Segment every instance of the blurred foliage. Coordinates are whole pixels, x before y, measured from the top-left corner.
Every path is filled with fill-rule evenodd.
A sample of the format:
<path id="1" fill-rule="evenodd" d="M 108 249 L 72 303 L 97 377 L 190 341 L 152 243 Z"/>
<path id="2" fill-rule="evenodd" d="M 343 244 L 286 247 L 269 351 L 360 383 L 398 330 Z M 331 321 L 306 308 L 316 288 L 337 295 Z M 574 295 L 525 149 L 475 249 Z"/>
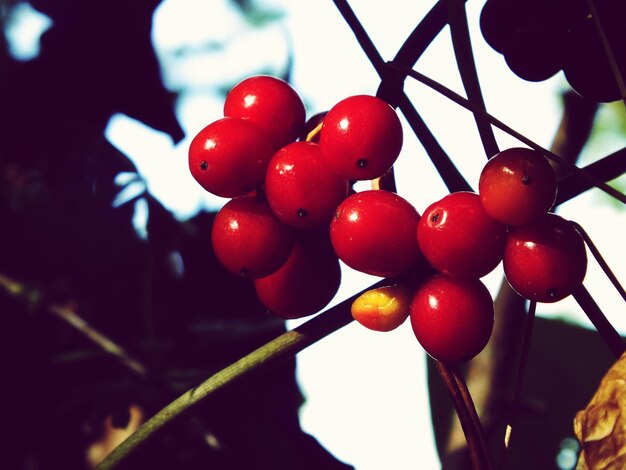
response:
<path id="1" fill-rule="evenodd" d="M 232 0 L 242 11 L 246 20 L 253 26 L 257 27 L 261 27 L 271 22 L 278 20 L 283 16 L 283 12 L 279 11 L 278 9 L 274 9 L 265 5 L 260 5 L 256 2 L 252 0 Z"/>
<path id="2" fill-rule="evenodd" d="M 138 237 L 132 226 L 133 204 L 112 205 L 123 188 L 113 182 L 120 172 L 137 172 L 132 162 L 104 139 L 103 132 L 112 114 L 123 113 L 180 141 L 184 135 L 173 111 L 174 96 L 164 89 L 150 38 L 152 13 L 158 0 L 87 2 L 80 0 L 31 0 L 31 6 L 52 18 L 53 26 L 42 35 L 40 56 L 22 63 L 10 57 L 3 35 L 0 42 L 0 273 L 24 284 L 40 295 L 27 301 L 0 290 L 0 310 L 5 321 L 2 330 L 2 368 L 7 400 L 4 424 L 12 432 L 11 441 L 3 454 L 3 468 L 86 469 L 85 450 L 101 436 L 104 417 L 110 416 L 114 425 L 125 427 L 130 404 L 136 404 L 148 416 L 219 369 L 283 332 L 285 323 L 267 314 L 256 298 L 252 283 L 229 275 L 217 261 L 210 248 L 210 230 L 214 214 L 203 213 L 184 223 L 178 222 L 153 196 L 144 193 L 148 206 L 147 241 Z M 254 384 L 223 396 L 202 409 L 193 420 L 183 420 L 139 454 L 134 464 L 153 468 L 278 469 L 351 468 L 337 461 L 299 427 L 297 411 L 303 400 L 294 377 L 295 361 L 289 361 Z M 52 304 L 70 308 L 95 329 L 114 340 L 142 362 L 148 372 L 144 377 L 125 367 L 47 309 Z"/>
<path id="3" fill-rule="evenodd" d="M 614 73 L 613 66 L 623 76 L 626 70 L 626 48 L 622 39 L 623 21 L 623 2 L 619 0 L 597 0 L 590 2 L 583 0 L 487 0 L 481 13 L 480 23 L 483 36 L 490 46 L 503 55 L 510 69 L 523 80 L 540 81 L 548 79 L 561 70 L 572 88 L 586 98 L 601 102 L 612 102 L 622 98 Z M 605 51 L 609 47 L 613 56 L 613 64 L 608 60 Z M 604 35 L 597 34 L 600 27 Z"/>
<path id="4" fill-rule="evenodd" d="M 560 468 L 556 466 L 556 458 L 563 449 L 563 443 L 574 438 L 574 415 L 588 403 L 603 375 L 614 364 L 615 358 L 596 332 L 556 320 L 544 318 L 535 318 L 532 339 L 525 375 L 523 388 L 504 468 L 511 470 Z M 440 453 L 444 456 L 446 439 L 454 413 L 446 389 L 429 360 L 429 381 L 433 420 L 441 425 L 435 427 L 435 436 Z M 498 462 L 503 448 L 502 440 L 498 439 L 492 450 L 494 461 Z M 444 465 L 444 469 L 466 468 L 458 465 L 454 455 L 448 455 L 449 466 Z M 511 412 L 510 403 L 500 403 L 505 418 Z M 502 421 L 501 427 L 495 435 L 504 436 L 506 422 Z M 517 360 L 510 366 L 517 367 Z"/>
<path id="5" fill-rule="evenodd" d="M 607 153 L 606 143 L 615 143 L 622 144 L 626 143 L 626 108 L 623 101 L 611 102 L 600 107 L 588 145 L 589 151 L 598 154 L 603 155 Z M 617 200 L 604 194 L 600 194 L 602 204 L 610 204 L 616 209 L 621 210 L 625 209 L 624 204 Z M 611 185 L 623 193 L 626 192 L 626 176 L 622 176 L 610 182 Z"/>

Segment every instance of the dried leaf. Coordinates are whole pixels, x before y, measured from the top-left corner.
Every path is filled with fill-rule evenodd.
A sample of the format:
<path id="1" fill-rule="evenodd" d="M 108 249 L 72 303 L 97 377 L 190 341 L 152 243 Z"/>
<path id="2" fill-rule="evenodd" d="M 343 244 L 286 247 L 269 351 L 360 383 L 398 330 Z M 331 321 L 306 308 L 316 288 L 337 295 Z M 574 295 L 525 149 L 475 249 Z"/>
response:
<path id="1" fill-rule="evenodd" d="M 578 412 L 574 420 L 574 431 L 583 448 L 576 470 L 605 470 L 626 468 L 626 413 L 620 413 L 626 406 L 626 353 L 611 367 L 602 380 L 596 392 L 585 409 Z"/>

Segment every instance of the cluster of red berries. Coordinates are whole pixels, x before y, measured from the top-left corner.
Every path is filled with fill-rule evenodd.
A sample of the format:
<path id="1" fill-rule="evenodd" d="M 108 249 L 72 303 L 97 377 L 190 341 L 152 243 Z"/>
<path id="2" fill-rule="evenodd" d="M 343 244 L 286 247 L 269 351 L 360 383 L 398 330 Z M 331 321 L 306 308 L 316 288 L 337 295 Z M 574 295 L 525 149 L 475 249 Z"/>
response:
<path id="1" fill-rule="evenodd" d="M 418 340 L 433 357 L 449 362 L 457 362 L 469 359 L 481 351 L 489 340 L 494 321 L 493 302 L 480 278 L 491 272 L 502 261 L 506 280 L 515 291 L 528 300 L 540 302 L 556 302 L 571 294 L 582 282 L 586 272 L 587 260 L 584 240 L 572 223 L 549 211 L 555 202 L 557 190 L 557 177 L 549 161 L 539 152 L 525 148 L 509 148 L 492 157 L 481 171 L 478 193 L 466 192 L 451 193 L 426 208 L 418 224 L 417 237 L 422 254 L 440 274 L 422 284 L 414 297 L 410 312 L 412 326 Z"/>
<path id="2" fill-rule="evenodd" d="M 584 279 L 587 259 L 583 240 L 572 224 L 549 211 L 556 199 L 557 181 L 553 168 L 543 154 L 527 148 L 511 148 L 491 157 L 481 173 L 478 192 L 453 192 L 427 207 L 421 216 L 413 205 L 394 192 L 382 190 L 351 191 L 352 182 L 379 178 L 388 172 L 401 152 L 403 136 L 401 122 L 392 107 L 375 96 L 357 95 L 340 101 L 321 117 L 316 130 L 306 135 L 305 106 L 295 90 L 287 82 L 268 76 L 255 76 L 242 81 L 226 95 L 224 117 L 203 128 L 192 141 L 188 160 L 193 177 L 208 191 L 230 199 L 217 214 L 212 229 L 212 246 L 219 261 L 232 272 L 253 279 L 259 299 L 270 311 L 284 318 L 297 318 L 318 312 L 334 297 L 341 281 L 339 260 L 355 270 L 381 277 L 407 279 L 416 271 L 436 272 L 408 288 L 379 291 L 352 304 L 355 319 L 369 328 L 386 331 L 396 327 L 409 317 L 418 341 L 431 356 L 445 362 L 464 362 L 479 353 L 489 340 L 495 320 L 492 297 L 480 279 L 502 262 L 507 280 L 515 291 L 531 301 L 555 302 L 569 295 Z"/>
<path id="3" fill-rule="evenodd" d="M 253 279 L 259 299 L 272 312 L 284 318 L 302 317 L 319 311 L 335 296 L 340 284 L 340 261 L 330 242 L 328 228 L 337 207 L 348 195 L 351 181 L 375 179 L 389 170 L 399 155 L 402 144 L 402 127 L 394 110 L 385 102 L 373 96 L 361 95 L 353 96 L 339 102 L 325 115 L 320 129 L 309 138 L 305 134 L 305 107 L 298 93 L 285 81 L 269 76 L 254 76 L 239 82 L 226 96 L 223 117 L 203 128 L 192 141 L 189 150 L 189 164 L 192 175 L 204 189 L 218 196 L 231 198 L 216 215 L 212 230 L 213 249 L 219 261 L 231 272 Z"/>

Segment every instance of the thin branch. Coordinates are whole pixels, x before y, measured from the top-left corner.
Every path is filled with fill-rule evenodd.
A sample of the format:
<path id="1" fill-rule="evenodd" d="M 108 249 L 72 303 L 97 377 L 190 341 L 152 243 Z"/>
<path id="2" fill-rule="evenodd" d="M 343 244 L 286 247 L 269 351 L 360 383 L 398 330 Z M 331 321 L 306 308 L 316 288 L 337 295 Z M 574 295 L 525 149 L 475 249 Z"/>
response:
<path id="1" fill-rule="evenodd" d="M 114 356 L 124 365 L 132 371 L 141 376 L 146 376 L 148 372 L 146 367 L 140 362 L 134 358 L 123 348 L 109 338 L 92 327 L 81 317 L 72 310 L 68 308 L 56 305 L 51 305 L 47 307 L 51 313 L 60 318 L 76 329 L 105 352 Z"/>
<path id="2" fill-rule="evenodd" d="M 581 225 L 574 221 L 570 221 L 583 238 L 586 244 L 596 261 L 615 288 L 624 300 L 626 301 L 626 292 L 613 272 L 608 265 L 608 264 L 591 238 Z"/>
<path id="3" fill-rule="evenodd" d="M 505 432 L 504 447 L 504 451 L 501 453 L 498 468 L 503 469 L 505 460 L 510 443 L 512 432 L 517 416 L 517 410 L 524 380 L 529 353 L 536 308 L 536 302 L 531 301 L 528 308 L 528 314 L 525 321 L 525 326 L 523 335 L 521 353 L 518 365 L 517 374 L 515 381 L 514 389 L 509 412 L 509 418 Z"/>
<path id="4" fill-rule="evenodd" d="M 608 182 L 620 176 L 626 172 L 626 147 L 602 158 L 595 162 L 581 168 L 585 173 L 603 181 Z M 581 178 L 579 174 L 569 174 L 559 181 L 557 199 L 554 206 L 557 206 L 571 199 L 592 188 L 593 184 L 586 179 Z"/>
<path id="5" fill-rule="evenodd" d="M 585 287 L 581 284 L 572 294 L 574 298 L 595 327 L 604 341 L 616 357 L 620 357 L 626 349 L 626 344 L 620 335 L 606 317 Z"/>
<path id="6" fill-rule="evenodd" d="M 421 56 L 432 43 L 436 37 L 444 28 L 448 23 L 447 0 L 439 0 L 416 26 L 409 35 L 396 54 L 393 60 L 394 63 L 401 64 L 408 67 L 413 67 Z M 383 88 L 387 85 L 383 81 L 379 87 Z M 405 75 L 398 78 L 404 83 Z"/>
<path id="7" fill-rule="evenodd" d="M 542 147 L 489 114 L 485 112 L 466 99 L 434 80 L 414 70 L 401 65 L 389 61 L 388 66 L 409 76 L 435 90 L 454 102 L 474 113 L 478 113 L 487 119 L 494 125 L 503 131 L 514 137 L 530 147 L 544 154 L 547 158 L 560 164 L 589 181 L 595 186 L 620 201 L 626 204 L 626 196 L 614 188 L 604 182 L 585 172 L 574 164 L 564 159 L 550 151 Z"/>
<path id="8" fill-rule="evenodd" d="M 448 18 L 454 53 L 464 88 L 468 98 L 475 106 L 486 112 L 486 108 L 481 89 L 472 48 L 465 6 L 465 0 L 446 0 L 448 11 Z M 488 159 L 499 151 L 493 130 L 489 122 L 480 114 L 474 113 L 477 129 L 487 157 Z"/>
<path id="9" fill-rule="evenodd" d="M 67 307 L 55 304 L 44 305 L 44 309 L 61 319 L 71 326 L 93 343 L 105 352 L 115 357 L 125 366 L 133 372 L 141 376 L 147 376 L 147 368 L 138 360 L 128 353 L 125 349 L 105 335 L 90 325 L 80 316 L 75 312 Z M 38 301 L 41 297 L 41 293 L 25 286 L 3 274 L 0 274 L 0 285 L 6 292 L 15 297 L 20 298 L 30 304 Z"/>

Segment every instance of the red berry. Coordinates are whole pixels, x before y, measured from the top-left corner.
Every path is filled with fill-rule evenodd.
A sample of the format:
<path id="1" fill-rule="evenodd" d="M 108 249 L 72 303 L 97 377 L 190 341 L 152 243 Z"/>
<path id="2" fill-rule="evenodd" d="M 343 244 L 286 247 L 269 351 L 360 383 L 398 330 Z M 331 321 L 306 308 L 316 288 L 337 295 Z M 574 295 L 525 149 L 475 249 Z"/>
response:
<path id="1" fill-rule="evenodd" d="M 454 277 L 471 278 L 479 278 L 491 272 L 501 261 L 506 237 L 506 226 L 488 216 L 484 210 L 477 194 L 470 192 L 461 191 L 449 194 L 429 206 L 423 213 L 417 229 L 417 238 L 423 255 L 435 269 Z"/>
<path id="2" fill-rule="evenodd" d="M 289 319 L 298 318 L 314 314 L 324 308 L 332 299 L 338 291 L 341 280 L 341 271 L 339 261 L 333 252 L 328 242 L 324 243 L 314 240 L 305 240 L 299 239 L 295 244 L 292 252 L 286 263 L 275 272 L 265 277 L 255 280 L 255 288 L 259 299 L 272 313 L 282 318 Z"/>
<path id="3" fill-rule="evenodd" d="M 425 282 L 416 292 L 411 303 L 410 321 L 416 338 L 428 354 L 435 359 L 445 363 L 457 363 L 466 361 L 477 355 L 488 343 L 494 325 L 494 307 L 490 293 L 480 280 L 452 278 L 443 274 L 438 274 Z"/>
<path id="4" fill-rule="evenodd" d="M 283 265 L 291 253 L 294 242 L 294 236 L 290 229 L 278 221 L 264 200 L 255 196 L 244 196 L 231 200 L 218 211 L 212 226 L 212 243 L 215 254 L 220 262 L 233 273 L 252 278 L 256 278 L 268 275 L 275 271 Z"/>
<path id="5" fill-rule="evenodd" d="M 571 223 L 553 213 L 548 213 L 531 224 L 509 228 L 503 262 L 505 275 L 512 288 L 522 296 L 533 301 L 549 303 L 556 302 L 568 296 L 582 283 L 586 273 L 587 258 L 584 240 Z"/>
<path id="6" fill-rule="evenodd" d="M 383 100 L 373 96 L 357 95 L 345 99 L 333 106 L 324 118 L 320 136 L 320 144 L 322 151 L 330 166 L 336 173 L 348 180 L 368 180 L 382 176 L 391 168 L 401 151 L 403 139 L 402 125 L 394 109 Z"/>
<path id="7" fill-rule="evenodd" d="M 244 120 L 236 118 L 222 118 L 210 124 L 204 128 L 195 136 L 190 145 L 188 161 L 191 173 L 198 183 L 206 190 L 218 196 L 225 197 L 234 197 L 246 194 L 255 189 L 263 182 L 267 165 L 274 152 L 272 145 L 265 135 L 254 125 Z"/>
<path id="8" fill-rule="evenodd" d="M 547 159 L 540 153 L 534 150 L 526 148 L 510 148 L 495 155 L 488 161 L 481 173 L 479 183 L 479 192 L 481 201 L 486 212 L 492 217 L 504 223 L 514 225 L 523 225 L 544 214 L 551 208 L 555 201 L 557 192 L 557 178 L 554 170 Z"/>
<path id="9" fill-rule="evenodd" d="M 384 277 L 396 276 L 405 272 L 416 264 L 421 257 L 415 234 L 420 215 L 410 203 L 397 194 L 382 190 L 367 190 L 350 195 L 340 204 L 330 225 L 330 235 L 333 248 L 341 260 L 350 267 L 356 270 L 373 275 Z"/>
<path id="10" fill-rule="evenodd" d="M 304 142 L 295 142 L 284 147 L 273 156 L 268 166 L 265 182 L 265 191 L 268 202 L 278 219 L 285 224 L 299 228 L 313 228 L 329 223 L 335 210 L 339 204 L 347 195 L 349 185 L 347 180 L 341 178 L 329 169 L 322 157 L 319 144 Z"/>
<path id="11" fill-rule="evenodd" d="M 276 149 L 296 140 L 304 128 L 305 120 L 305 107 L 298 93 L 285 81 L 271 76 L 260 75 L 247 78 L 233 87 L 227 95 L 224 105 L 224 115 L 247 119 L 265 132 Z"/>

